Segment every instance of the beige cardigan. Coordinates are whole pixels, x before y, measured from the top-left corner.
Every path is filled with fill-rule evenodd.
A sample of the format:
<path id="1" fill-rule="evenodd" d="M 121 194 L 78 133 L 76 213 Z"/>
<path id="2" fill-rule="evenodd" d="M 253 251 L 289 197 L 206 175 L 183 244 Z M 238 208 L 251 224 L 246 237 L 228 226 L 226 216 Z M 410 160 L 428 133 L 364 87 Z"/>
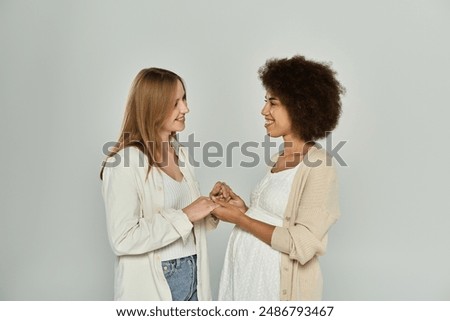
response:
<path id="1" fill-rule="evenodd" d="M 338 187 L 335 167 L 332 164 L 327 164 L 327 152 L 323 149 L 312 147 L 305 158 L 304 165 L 300 167 L 294 179 L 284 216 L 283 226 L 275 228 L 272 236 L 271 245 L 275 250 L 282 252 L 281 265 L 280 300 L 321 300 L 323 283 L 318 257 L 325 253 L 327 242 L 327 233 L 329 229 L 336 221 L 340 215 L 338 197 Z"/>
<path id="2" fill-rule="evenodd" d="M 206 218 L 193 225 L 181 210 L 164 208 L 164 193 L 162 179 L 162 173 L 156 168 L 152 168 L 146 181 L 148 164 L 145 155 L 135 147 L 127 147 L 119 152 L 116 158 L 108 158 L 109 163 L 117 162 L 114 167 L 105 167 L 103 178 L 103 194 L 106 212 L 106 217 L 108 236 L 113 252 L 116 254 L 114 300 L 172 300 L 171 292 L 163 273 L 159 249 L 181 238 L 185 240 L 191 232 L 193 227 L 196 242 L 197 258 L 198 296 L 199 300 L 211 300 L 210 281 L 206 242 L 206 231 L 217 227 L 218 220 L 210 215 Z M 187 152 L 184 148 L 180 148 L 178 154 L 180 162 L 180 169 L 188 183 L 192 201 L 200 196 L 198 184 L 194 177 L 193 168 L 189 165 Z"/>

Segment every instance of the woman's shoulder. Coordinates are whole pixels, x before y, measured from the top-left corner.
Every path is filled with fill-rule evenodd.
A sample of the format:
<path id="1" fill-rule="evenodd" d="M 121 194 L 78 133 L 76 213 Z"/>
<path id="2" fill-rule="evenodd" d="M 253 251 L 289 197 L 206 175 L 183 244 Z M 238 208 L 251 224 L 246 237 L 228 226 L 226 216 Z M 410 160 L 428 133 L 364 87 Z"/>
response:
<path id="1" fill-rule="evenodd" d="M 313 177 L 316 179 L 327 179 L 331 177 L 336 177 L 336 167 L 333 161 L 332 156 L 327 150 L 319 145 L 320 146 L 314 146 L 312 147 L 303 161 L 304 164 L 302 172 L 300 176 L 307 177 Z"/>
<path id="2" fill-rule="evenodd" d="M 105 160 L 105 164 L 109 167 L 129 168 L 134 167 L 140 167 L 144 168 L 147 167 L 147 162 L 146 157 L 142 151 L 138 148 L 133 146 L 128 146 L 117 151 L 114 155 L 110 156 Z"/>

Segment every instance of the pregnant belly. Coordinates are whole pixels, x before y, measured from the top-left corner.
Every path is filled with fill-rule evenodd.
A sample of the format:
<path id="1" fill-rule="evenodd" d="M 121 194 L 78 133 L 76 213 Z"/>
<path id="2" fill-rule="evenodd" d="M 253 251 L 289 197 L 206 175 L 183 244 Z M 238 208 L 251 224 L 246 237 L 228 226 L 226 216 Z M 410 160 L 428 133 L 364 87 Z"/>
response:
<path id="1" fill-rule="evenodd" d="M 246 214 L 248 216 L 255 219 L 266 223 L 271 225 L 278 226 L 282 226 L 283 224 L 283 219 L 280 217 L 268 212 L 263 209 L 255 207 L 250 207 Z"/>

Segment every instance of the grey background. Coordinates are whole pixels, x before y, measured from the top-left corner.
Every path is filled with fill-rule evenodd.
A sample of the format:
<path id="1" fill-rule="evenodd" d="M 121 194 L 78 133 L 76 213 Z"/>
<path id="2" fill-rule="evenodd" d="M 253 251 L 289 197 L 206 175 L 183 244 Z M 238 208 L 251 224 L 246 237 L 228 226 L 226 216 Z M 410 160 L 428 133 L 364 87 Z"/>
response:
<path id="1" fill-rule="evenodd" d="M 129 86 L 136 73 L 144 67 L 157 66 L 174 70 L 186 80 L 190 112 L 182 139 L 192 132 L 201 144 L 214 140 L 225 146 L 231 142 L 262 141 L 265 133 L 260 115 L 264 94 L 256 73 L 267 58 L 291 56 L 298 53 L 317 60 L 330 62 L 348 91 L 344 99 L 344 114 L 333 137 L 333 142 L 348 141 L 339 153 L 349 166 L 340 168 L 342 217 L 331 231 L 328 252 L 322 259 L 325 282 L 324 300 L 450 300 L 450 211 L 448 191 L 450 153 L 446 143 L 450 135 L 448 125 L 450 54 L 450 4 L 446 1 L 226 1 L 193 0 L 189 1 L 48 1 L 0 0 L 0 128 L 2 141 L 0 175 L 0 300 L 111 300 L 113 293 L 113 257 L 107 239 L 99 173 L 103 143 L 117 139 Z M 225 180 L 246 200 L 265 169 L 263 162 L 251 169 L 239 166 L 240 160 L 248 160 L 235 148 L 231 166 L 222 165 L 216 168 L 199 167 L 196 172 L 205 195 L 216 180 Z M 227 239 L 232 225 L 223 223 L 209 238 L 213 291 L 215 297 Z M 202 151 L 196 150 L 196 158 L 201 161 Z"/>

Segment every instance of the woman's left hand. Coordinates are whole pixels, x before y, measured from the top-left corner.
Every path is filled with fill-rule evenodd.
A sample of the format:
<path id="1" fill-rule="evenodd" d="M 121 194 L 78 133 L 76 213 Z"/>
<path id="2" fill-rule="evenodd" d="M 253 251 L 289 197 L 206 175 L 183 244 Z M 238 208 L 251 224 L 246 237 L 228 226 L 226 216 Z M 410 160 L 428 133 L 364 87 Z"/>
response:
<path id="1" fill-rule="evenodd" d="M 246 217 L 244 213 L 237 207 L 227 202 L 220 200 L 215 200 L 215 203 L 220 205 L 220 207 L 215 208 L 211 213 L 219 219 L 223 221 L 239 225 L 240 220 L 241 220 Z"/>

